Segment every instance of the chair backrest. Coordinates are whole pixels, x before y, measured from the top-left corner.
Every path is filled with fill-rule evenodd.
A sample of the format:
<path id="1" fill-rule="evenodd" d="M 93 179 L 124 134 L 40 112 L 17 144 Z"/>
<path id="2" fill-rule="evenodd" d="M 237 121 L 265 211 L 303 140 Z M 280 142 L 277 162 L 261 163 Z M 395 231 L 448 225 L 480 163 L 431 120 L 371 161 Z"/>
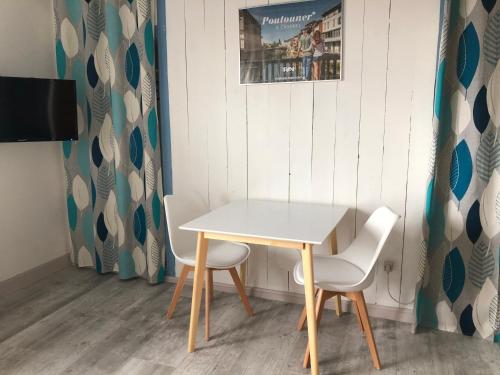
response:
<path id="1" fill-rule="evenodd" d="M 376 263 L 380 255 L 386 241 L 389 235 L 400 216 L 386 207 L 381 207 L 374 211 L 366 222 L 357 236 L 348 248 L 338 256 L 361 268 L 366 275 L 360 283 L 361 283 L 370 277 Z"/>
<path id="2" fill-rule="evenodd" d="M 192 232 L 178 229 L 180 225 L 184 224 L 193 219 L 208 211 L 205 206 L 202 200 L 195 197 L 188 198 L 177 195 L 165 195 L 164 202 L 169 239 L 171 248 L 174 255 L 178 260 L 182 260 L 185 255 L 194 254 L 196 250 L 196 235 Z"/>

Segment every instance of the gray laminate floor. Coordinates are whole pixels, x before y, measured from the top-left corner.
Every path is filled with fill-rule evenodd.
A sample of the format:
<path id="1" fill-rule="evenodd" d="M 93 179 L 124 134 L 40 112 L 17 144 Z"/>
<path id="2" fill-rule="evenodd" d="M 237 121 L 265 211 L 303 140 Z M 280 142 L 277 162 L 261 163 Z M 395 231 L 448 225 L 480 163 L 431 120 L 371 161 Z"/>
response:
<path id="1" fill-rule="evenodd" d="M 186 345 L 190 302 L 189 298 L 182 298 L 173 320 L 167 321 L 164 314 L 173 290 L 172 284 L 151 287 L 141 280 L 121 281 L 112 276 L 99 276 L 94 271 L 69 268 L 12 295 L 0 297 L 0 374 L 199 374 L 309 374 L 300 365 L 306 342 L 306 332 L 296 332 L 295 325 L 302 306 L 251 298 L 256 316 L 248 319 L 236 295 L 216 293 L 212 313 L 212 339 L 207 343 L 201 339 L 203 323 L 200 323 L 199 348 L 194 354 L 187 354 Z M 381 372 L 373 369 L 365 342 L 358 330 L 355 317 L 348 313 L 339 319 L 331 311 L 325 311 L 320 332 L 320 367 L 323 374 L 500 374 L 500 346 L 478 340 L 441 332 L 430 331 L 416 335 L 410 334 L 410 325 L 379 319 L 372 320 L 383 367 Z"/>

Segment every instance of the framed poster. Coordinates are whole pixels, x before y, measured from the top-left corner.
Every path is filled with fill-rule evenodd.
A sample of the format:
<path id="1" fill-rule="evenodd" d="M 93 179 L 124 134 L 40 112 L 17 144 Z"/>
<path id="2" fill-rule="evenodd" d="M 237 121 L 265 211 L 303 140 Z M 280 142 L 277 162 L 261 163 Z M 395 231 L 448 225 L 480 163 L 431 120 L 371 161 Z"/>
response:
<path id="1" fill-rule="evenodd" d="M 240 57 L 240 84 L 336 80 L 341 78 L 342 64 L 342 0 L 310 0 L 304 1 L 239 9 Z"/>

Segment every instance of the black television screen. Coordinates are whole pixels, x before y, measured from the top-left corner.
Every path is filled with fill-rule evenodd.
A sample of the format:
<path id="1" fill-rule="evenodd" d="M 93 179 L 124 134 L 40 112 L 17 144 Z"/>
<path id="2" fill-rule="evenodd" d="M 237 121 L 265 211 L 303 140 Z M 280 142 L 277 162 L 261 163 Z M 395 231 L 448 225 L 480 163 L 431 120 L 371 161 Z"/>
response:
<path id="1" fill-rule="evenodd" d="M 33 141 L 50 141 L 73 140 L 78 139 L 77 109 L 76 98 L 76 88 L 75 81 L 65 80 L 26 78 L 0 77 L 0 142 Z"/>

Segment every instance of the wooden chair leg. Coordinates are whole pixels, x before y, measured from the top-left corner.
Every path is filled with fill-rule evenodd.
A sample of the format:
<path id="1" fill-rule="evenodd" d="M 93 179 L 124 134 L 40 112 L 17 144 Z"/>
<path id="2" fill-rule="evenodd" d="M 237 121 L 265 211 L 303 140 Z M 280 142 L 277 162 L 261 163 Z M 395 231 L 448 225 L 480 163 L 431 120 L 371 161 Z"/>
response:
<path id="1" fill-rule="evenodd" d="M 207 273 L 205 281 L 205 340 L 208 341 L 210 336 L 210 303 L 212 298 L 213 286 L 213 269 L 207 269 L 206 273 Z"/>
<path id="2" fill-rule="evenodd" d="M 297 330 L 300 331 L 304 328 L 307 316 L 306 306 L 304 304 L 304 307 L 301 313 L 299 320 L 297 324 Z M 317 298 L 319 289 L 316 289 L 315 294 L 315 298 Z"/>
<path id="3" fill-rule="evenodd" d="M 175 290 L 170 304 L 167 311 L 167 319 L 171 319 L 175 310 L 177 302 L 181 295 L 185 282 L 186 279 L 189 272 L 193 270 L 193 267 L 185 265 L 184 265 L 181 271 L 181 273 L 177 282 Z"/>
<path id="4" fill-rule="evenodd" d="M 316 314 L 317 328 L 319 331 L 319 327 L 326 300 L 330 297 L 327 291 L 326 293 L 323 289 L 319 289 L 319 292 L 317 293 L 316 300 Z M 303 361 L 303 367 L 306 368 L 310 366 L 310 352 L 309 341 L 306 348 L 306 350 Z"/>
<path id="5" fill-rule="evenodd" d="M 355 301 L 360 315 L 360 319 L 362 323 L 367 340 L 373 363 L 375 368 L 381 369 L 381 365 L 375 341 L 373 335 L 369 319 L 364 297 L 363 292 L 356 292 L 354 293 L 347 293 L 347 297 Z"/>
<path id="6" fill-rule="evenodd" d="M 237 272 L 236 268 L 233 267 L 228 270 L 238 291 L 240 297 L 242 301 L 246 311 L 249 316 L 253 316 L 254 314 L 253 310 L 250 304 L 247 296 Z"/>
<path id="7" fill-rule="evenodd" d="M 339 318 L 341 316 L 343 312 L 342 310 L 341 295 L 337 295 L 335 298 L 336 304 L 336 314 Z"/>
<path id="8" fill-rule="evenodd" d="M 358 323 L 359 326 L 362 333 L 364 333 L 364 329 L 363 324 L 361 320 L 359 309 L 357 302 L 353 301 L 352 302 L 354 306 L 357 319 Z"/>
<path id="9" fill-rule="evenodd" d="M 245 289 L 246 286 L 246 276 L 247 266 L 248 260 L 246 260 L 246 261 L 240 264 L 240 279 L 242 284 Z"/>

